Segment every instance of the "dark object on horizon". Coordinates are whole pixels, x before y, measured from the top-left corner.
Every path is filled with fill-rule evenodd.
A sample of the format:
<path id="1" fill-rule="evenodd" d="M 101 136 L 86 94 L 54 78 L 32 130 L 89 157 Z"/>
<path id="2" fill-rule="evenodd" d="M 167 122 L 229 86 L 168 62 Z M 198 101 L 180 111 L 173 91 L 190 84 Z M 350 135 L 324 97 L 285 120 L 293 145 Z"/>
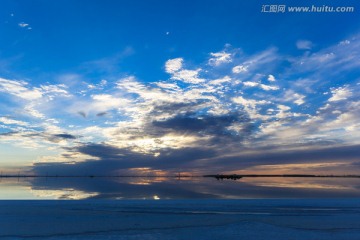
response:
<path id="1" fill-rule="evenodd" d="M 243 177 L 241 176 L 236 174 L 226 175 L 220 174 L 216 174 L 218 175 L 204 175 L 204 177 L 213 177 L 217 179 L 218 180 L 229 179 L 233 180 L 237 180 Z"/>

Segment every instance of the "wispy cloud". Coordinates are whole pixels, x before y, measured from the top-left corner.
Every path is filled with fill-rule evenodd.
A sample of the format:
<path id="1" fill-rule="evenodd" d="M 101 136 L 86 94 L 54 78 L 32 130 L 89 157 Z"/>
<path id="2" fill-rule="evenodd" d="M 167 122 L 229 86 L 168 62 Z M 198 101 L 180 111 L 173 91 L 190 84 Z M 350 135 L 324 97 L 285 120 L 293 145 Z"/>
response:
<path id="1" fill-rule="evenodd" d="M 32 28 L 29 24 L 24 22 L 20 22 L 19 24 L 18 22 L 18 26 L 21 28 L 28 29 L 26 30 L 31 30 Z"/>
<path id="2" fill-rule="evenodd" d="M 313 44 L 311 41 L 307 40 L 298 40 L 296 43 L 297 48 L 301 50 L 310 50 L 312 48 Z"/>

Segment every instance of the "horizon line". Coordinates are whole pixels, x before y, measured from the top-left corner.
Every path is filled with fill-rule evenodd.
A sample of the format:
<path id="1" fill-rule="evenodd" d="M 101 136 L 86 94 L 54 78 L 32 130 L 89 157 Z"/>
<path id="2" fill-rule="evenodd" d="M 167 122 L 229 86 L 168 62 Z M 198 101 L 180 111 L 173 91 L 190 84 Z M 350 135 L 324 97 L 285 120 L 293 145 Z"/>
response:
<path id="1" fill-rule="evenodd" d="M 327 178 L 325 177 L 332 178 L 360 178 L 360 175 L 348 174 L 341 175 L 339 174 L 221 174 L 199 175 L 187 175 L 189 174 L 183 175 L 180 174 L 176 175 L 145 175 L 147 176 L 139 175 L 34 175 L 28 174 L 30 175 L 22 174 L 0 174 L 0 178 L 124 178 L 128 177 L 129 178 L 134 177 L 153 178 L 157 177 L 172 178 L 176 178 L 209 177 L 217 178 L 236 177 L 240 178 L 243 177 L 304 177 L 304 178 L 308 177 Z"/>

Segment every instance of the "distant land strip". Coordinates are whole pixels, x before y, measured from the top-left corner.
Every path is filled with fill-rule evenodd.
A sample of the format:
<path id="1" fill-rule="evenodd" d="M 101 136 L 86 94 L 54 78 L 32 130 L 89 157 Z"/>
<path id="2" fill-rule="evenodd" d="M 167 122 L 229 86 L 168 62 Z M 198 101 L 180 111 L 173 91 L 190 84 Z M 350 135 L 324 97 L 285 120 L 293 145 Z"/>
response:
<path id="1" fill-rule="evenodd" d="M 204 176 L 199 176 L 179 175 L 163 175 L 165 176 L 147 175 L 142 176 L 140 175 L 22 175 L 24 174 L 16 175 L 11 174 L 13 175 L 0 175 L 0 178 L 134 178 L 132 177 L 141 178 L 161 178 L 159 177 L 168 178 L 177 178 L 181 177 L 182 178 L 198 177 L 202 177 Z"/>
<path id="2" fill-rule="evenodd" d="M 205 175 L 202 177 L 208 177 L 215 178 L 219 180 L 228 179 L 236 180 L 238 179 L 248 177 L 246 178 L 255 177 L 285 177 L 310 178 L 360 178 L 360 175 L 322 175 L 302 174 L 245 174 L 241 175 L 235 174 L 217 174 L 215 175 Z"/>
<path id="3" fill-rule="evenodd" d="M 224 174 L 202 175 L 180 175 L 182 174 L 174 175 L 166 175 L 162 176 L 158 175 L 143 175 L 145 176 L 139 175 L 44 175 L 22 174 L 1 174 L 0 178 L 160 178 L 158 177 L 166 178 L 196 178 L 203 177 L 207 178 L 226 179 L 232 179 L 234 180 L 242 178 L 267 177 L 273 178 L 274 177 L 280 177 L 311 178 L 360 178 L 360 175 L 323 175 L 301 174 L 240 174 L 242 175 L 234 174 Z"/>

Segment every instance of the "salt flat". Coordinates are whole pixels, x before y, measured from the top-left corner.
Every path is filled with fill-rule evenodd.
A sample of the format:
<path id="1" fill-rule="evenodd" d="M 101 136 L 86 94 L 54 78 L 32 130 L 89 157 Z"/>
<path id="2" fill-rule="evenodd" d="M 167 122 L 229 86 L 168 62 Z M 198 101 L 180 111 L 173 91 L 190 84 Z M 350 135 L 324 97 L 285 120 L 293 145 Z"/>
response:
<path id="1" fill-rule="evenodd" d="M 257 199 L 253 200 L 131 200 L 118 201 L 104 200 L 80 201 L 0 201 L 0 239 L 272 239 L 301 240 L 337 239 L 356 240 L 360 239 L 360 199 Z"/>

